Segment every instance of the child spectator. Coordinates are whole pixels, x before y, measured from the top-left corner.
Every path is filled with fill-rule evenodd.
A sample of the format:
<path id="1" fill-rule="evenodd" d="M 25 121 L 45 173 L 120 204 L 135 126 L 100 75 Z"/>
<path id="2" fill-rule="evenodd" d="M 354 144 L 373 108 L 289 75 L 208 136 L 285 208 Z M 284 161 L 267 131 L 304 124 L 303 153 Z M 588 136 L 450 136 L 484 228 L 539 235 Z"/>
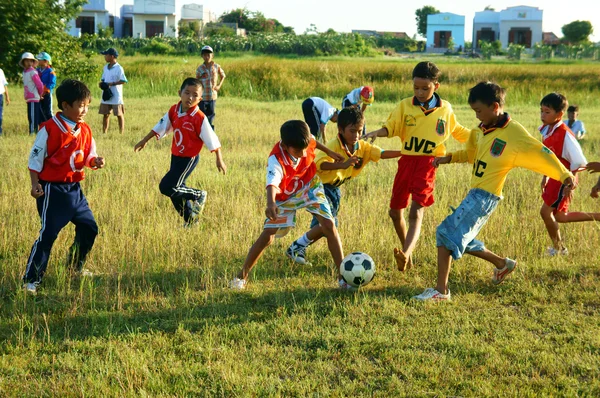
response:
<path id="1" fill-rule="evenodd" d="M 23 279 L 25 291 L 35 294 L 47 267 L 52 246 L 60 231 L 71 221 L 75 226 L 75 239 L 70 249 L 67 265 L 76 272 L 84 276 L 91 274 L 83 267 L 97 235 L 98 227 L 79 182 L 84 179 L 84 166 L 94 169 L 104 168 L 105 160 L 96 154 L 96 146 L 90 127 L 84 121 L 91 98 L 91 93 L 83 82 L 68 79 L 62 82 L 56 91 L 58 106 L 62 111 L 44 124 L 38 133 L 29 158 L 29 166 L 31 181 L 31 195 L 37 200 L 37 208 L 41 221 L 40 235 L 33 245 Z"/>
<path id="2" fill-rule="evenodd" d="M 29 52 L 23 53 L 19 64 L 23 69 L 24 98 L 27 104 L 27 111 L 29 126 L 29 134 L 31 135 L 37 133 L 40 122 L 41 112 L 39 101 L 43 92 L 43 85 L 35 67 L 38 63 L 37 59 Z"/>
<path id="3" fill-rule="evenodd" d="M 481 82 L 470 90 L 468 101 L 476 116 L 481 122 L 478 130 L 473 130 L 467 143 L 466 150 L 461 150 L 434 160 L 434 167 L 448 163 L 473 163 L 471 189 L 458 208 L 437 227 L 438 271 L 437 284 L 435 288 L 427 288 L 422 294 L 412 297 L 419 300 L 449 300 L 451 296 L 448 284 L 451 262 L 460 258 L 466 253 L 488 261 L 495 266 L 492 280 L 493 284 L 500 284 L 517 267 L 517 261 L 509 258 L 503 258 L 488 250 L 482 242 L 475 239 L 481 229 L 497 206 L 502 197 L 502 189 L 509 171 L 517 167 L 523 167 L 536 172 L 545 174 L 564 183 L 567 196 L 574 187 L 573 175 L 560 162 L 552 152 L 527 132 L 522 126 L 503 111 L 505 100 L 505 90 L 496 84 L 489 82 Z"/>
<path id="4" fill-rule="evenodd" d="M 200 109 L 207 117 L 212 129 L 215 130 L 214 124 L 216 103 L 218 92 L 222 86 L 226 76 L 224 71 L 220 65 L 215 63 L 213 59 L 214 53 L 213 48 L 207 45 L 201 48 L 201 55 L 204 61 L 196 70 L 196 78 L 202 82 L 202 100 L 200 103 Z"/>
<path id="5" fill-rule="evenodd" d="M 123 89 L 123 85 L 128 82 L 122 67 L 117 61 L 118 55 L 118 51 L 113 48 L 109 48 L 105 51 L 101 52 L 107 63 L 104 67 L 101 79 L 99 85 L 103 92 L 102 99 L 100 104 L 99 113 L 103 115 L 103 133 L 107 133 L 109 126 L 109 120 L 111 111 L 117 117 L 119 126 L 120 133 L 124 134 L 124 114 Z"/>
<path id="6" fill-rule="evenodd" d="M 419 237 L 425 209 L 434 203 L 433 194 L 436 170 L 432 163 L 435 156 L 442 156 L 446 152 L 444 143 L 451 135 L 460 142 L 465 142 L 471 132 L 459 124 L 451 106 L 447 101 L 441 99 L 436 92 L 440 86 L 439 79 L 441 72 L 433 62 L 421 62 L 415 66 L 412 75 L 414 96 L 403 100 L 390 115 L 383 128 L 370 133 L 365 137 L 373 140 L 377 137 L 391 137 L 398 136 L 403 144 L 402 155 L 398 162 L 398 171 L 395 177 L 390 205 L 389 215 L 392 220 L 396 233 L 402 245 L 402 249 L 395 248 L 394 253 L 398 270 L 403 271 L 411 265 L 411 257 Z M 404 209 L 408 207 L 411 198 L 408 231 L 404 217 Z"/>
<path id="7" fill-rule="evenodd" d="M 362 86 L 364 87 L 359 87 L 353 90 L 344 97 L 342 101 L 342 109 L 354 106 L 359 107 L 363 114 L 367 109 L 367 107 L 372 105 L 374 101 L 374 91 L 372 87 L 368 86 Z M 363 135 L 366 134 L 366 123 L 363 123 Z"/>
<path id="8" fill-rule="evenodd" d="M 56 85 L 56 75 L 51 65 L 51 57 L 47 52 L 42 52 L 36 57 L 39 62 L 39 66 L 37 69 L 41 80 L 44 86 L 43 89 L 43 93 L 40 102 L 41 113 L 40 114 L 40 124 L 52 118 L 53 117 L 52 102 L 53 91 Z"/>
<path id="9" fill-rule="evenodd" d="M 585 169 L 587 161 L 576 138 L 572 132 L 562 121 L 567 105 L 567 100 L 561 93 L 550 93 L 541 100 L 541 120 L 543 124 L 540 128 L 543 138 L 543 144 L 553 152 L 564 166 L 575 175 L 575 181 L 577 184 L 577 172 Z M 540 210 L 540 214 L 544 222 L 551 239 L 553 246 L 548 248 L 547 254 L 551 256 L 568 254 L 559 230 L 559 223 L 578 222 L 600 220 L 600 213 L 568 212 L 571 197 L 565 194 L 566 187 L 559 181 L 544 176 L 542 180 L 542 198 L 544 202 Z"/>
<path id="10" fill-rule="evenodd" d="M 315 148 L 323 150 L 334 159 L 339 159 L 340 156 L 316 141 L 315 137 L 311 135 L 308 125 L 304 122 L 299 120 L 291 120 L 284 123 L 280 130 L 281 141 L 275 144 L 268 159 L 266 189 L 267 206 L 265 212 L 267 218 L 264 223 L 264 230 L 250 249 L 239 273 L 229 284 L 230 288 L 238 290 L 245 289 L 248 276 L 267 247 L 273 243 L 275 237 L 283 237 L 295 225 L 296 211 L 304 208 L 316 217 L 321 227 L 322 232 L 327 238 L 329 249 L 338 273 L 338 283 L 341 290 L 350 288 L 339 275 L 339 267 L 343 258 L 342 246 L 321 181 L 316 174 L 315 155 Z"/>
<path id="11" fill-rule="evenodd" d="M 0 69 L 0 137 L 3 133 L 2 129 L 3 113 L 4 99 L 6 99 L 6 105 L 10 105 L 10 99 L 8 89 L 8 83 L 6 79 L 5 75 L 2 69 Z"/>
<path id="12" fill-rule="evenodd" d="M 305 121 L 308 125 L 310 129 L 310 133 L 318 139 L 316 140 L 322 140 L 322 142 L 327 142 L 326 137 L 326 125 L 330 120 L 336 124 L 339 111 L 323 99 L 318 97 L 311 97 L 302 102 L 302 109 Z"/>
<path id="13" fill-rule="evenodd" d="M 315 162 L 317 169 L 317 174 L 323 183 L 324 192 L 328 202 L 337 228 L 337 217 L 342 196 L 340 186 L 352 178 L 356 178 L 370 161 L 377 162 L 381 159 L 397 158 L 401 156 L 401 151 L 385 151 L 378 147 L 360 139 L 363 129 L 364 117 L 359 107 L 349 107 L 341 110 L 338 117 L 338 136 L 328 142 L 327 147 L 344 158 L 344 162 L 336 162 L 324 152 L 320 152 L 317 156 Z M 286 251 L 287 256 L 296 262 L 302 264 L 309 264 L 306 260 L 306 248 L 324 236 L 322 229 L 314 214 L 311 224 L 311 229 L 294 242 Z"/>
<path id="14" fill-rule="evenodd" d="M 207 118 L 198 107 L 202 92 L 202 83 L 196 78 L 187 78 L 183 82 L 178 93 L 181 101 L 171 107 L 168 111 L 145 137 L 135 145 L 134 150 L 138 152 L 144 148 L 149 140 L 154 137 L 161 139 L 173 130 L 173 139 L 171 149 L 171 164 L 170 169 L 160 182 L 159 187 L 161 193 L 170 198 L 176 210 L 184 219 L 184 226 L 190 226 L 197 221 L 204 208 L 207 196 L 206 191 L 189 187 L 185 185 L 186 180 L 196 167 L 199 160 L 199 153 L 204 145 L 216 155 L 216 168 L 225 175 L 226 166 L 222 158 L 221 143 L 208 122 Z"/>
<path id="15" fill-rule="evenodd" d="M 582 121 L 577 119 L 579 113 L 579 109 L 578 105 L 570 105 L 567 110 L 568 119 L 566 122 L 569 128 L 573 133 L 578 140 L 584 139 L 586 132 L 585 127 Z"/>

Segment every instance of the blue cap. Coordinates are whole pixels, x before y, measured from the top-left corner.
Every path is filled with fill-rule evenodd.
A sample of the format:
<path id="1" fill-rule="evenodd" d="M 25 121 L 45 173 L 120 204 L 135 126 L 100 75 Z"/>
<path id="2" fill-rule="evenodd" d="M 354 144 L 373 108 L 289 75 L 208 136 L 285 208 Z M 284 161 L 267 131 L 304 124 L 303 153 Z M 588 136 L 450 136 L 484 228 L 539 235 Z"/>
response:
<path id="1" fill-rule="evenodd" d="M 44 60 L 50 62 L 51 62 L 51 56 L 46 52 L 41 52 L 35 57 L 39 60 Z"/>
<path id="2" fill-rule="evenodd" d="M 103 55 L 111 55 L 115 57 L 118 57 L 118 53 L 116 49 L 112 48 L 108 48 L 108 49 L 100 53 Z"/>

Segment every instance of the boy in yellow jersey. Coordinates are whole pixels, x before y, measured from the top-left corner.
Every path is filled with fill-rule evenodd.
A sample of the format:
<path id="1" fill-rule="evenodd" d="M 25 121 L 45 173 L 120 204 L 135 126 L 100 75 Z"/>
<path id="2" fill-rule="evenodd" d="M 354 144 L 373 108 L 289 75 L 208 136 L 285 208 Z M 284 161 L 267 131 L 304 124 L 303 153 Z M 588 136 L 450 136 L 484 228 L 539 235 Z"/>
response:
<path id="1" fill-rule="evenodd" d="M 338 136 L 327 143 L 327 148 L 343 157 L 345 161 L 337 162 L 325 152 L 320 152 L 317 156 L 315 161 L 318 175 L 324 184 L 324 190 L 337 226 L 337 216 L 342 195 L 339 187 L 352 178 L 356 178 L 370 161 L 377 162 L 381 159 L 399 158 L 402 152 L 385 150 L 359 139 L 363 131 L 364 117 L 359 107 L 349 107 L 342 110 L 338 117 Z M 310 230 L 292 244 L 286 251 L 286 255 L 297 263 L 304 264 L 309 264 L 305 257 L 306 248 L 310 245 L 324 236 L 322 229 L 316 217 L 313 216 Z M 346 283 L 341 279 L 340 284 Z"/>
<path id="2" fill-rule="evenodd" d="M 434 159 L 434 167 L 447 163 L 473 163 L 471 189 L 458 208 L 438 226 L 436 235 L 438 252 L 438 276 L 436 288 L 427 288 L 422 294 L 412 297 L 419 300 L 449 300 L 451 296 L 447 285 L 452 259 L 459 259 L 465 253 L 487 260 L 495 266 L 492 280 L 493 284 L 499 284 L 515 269 L 517 262 L 508 258 L 502 258 L 485 248 L 484 244 L 475 238 L 502 198 L 502 189 L 509 171 L 517 167 L 523 167 L 563 182 L 568 196 L 574 187 L 573 176 L 550 150 L 532 136 L 517 122 L 511 119 L 509 115 L 503 112 L 505 90 L 496 84 L 489 82 L 481 82 L 470 90 L 468 101 L 481 123 L 472 133 L 468 141 L 466 149 Z"/>
<path id="3" fill-rule="evenodd" d="M 412 72 L 414 97 L 404 99 L 390 115 L 382 128 L 366 135 L 373 142 L 376 137 L 399 137 L 402 142 L 402 156 L 398 162 L 398 171 L 395 177 L 389 213 L 396 232 L 402 244 L 402 249 L 394 248 L 394 254 L 398 269 L 403 272 L 409 264 L 412 253 L 419 237 L 425 208 L 431 206 L 434 202 L 433 194 L 436 169 L 431 163 L 436 156 L 444 156 L 446 151 L 444 143 L 451 135 L 460 142 L 466 142 L 470 134 L 470 130 L 465 128 L 458 123 L 450 104 L 440 98 L 436 91 L 439 87 L 440 70 L 431 62 L 418 63 Z M 408 231 L 404 217 L 404 209 L 408 207 L 411 196 L 412 200 L 409 215 L 409 224 Z"/>

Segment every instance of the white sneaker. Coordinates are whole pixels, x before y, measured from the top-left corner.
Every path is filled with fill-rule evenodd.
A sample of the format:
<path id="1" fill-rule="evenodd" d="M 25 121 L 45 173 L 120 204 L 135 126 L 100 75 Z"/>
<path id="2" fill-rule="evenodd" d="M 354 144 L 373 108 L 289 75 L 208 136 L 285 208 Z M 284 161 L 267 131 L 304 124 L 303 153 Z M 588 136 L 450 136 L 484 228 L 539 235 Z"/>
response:
<path id="1" fill-rule="evenodd" d="M 229 283 L 229 288 L 235 290 L 245 290 L 247 282 L 245 279 L 241 279 L 236 277 L 231 281 Z"/>
<path id="2" fill-rule="evenodd" d="M 517 261 L 507 258 L 505 260 L 505 265 L 502 269 L 494 268 L 492 280 L 493 284 L 497 285 L 503 282 L 507 276 L 511 274 L 514 270 L 517 265 Z"/>
<path id="3" fill-rule="evenodd" d="M 23 287 L 27 294 L 28 293 L 34 295 L 38 294 L 37 293 L 37 284 L 33 283 L 25 283 L 24 282 Z"/>
<path id="4" fill-rule="evenodd" d="M 310 262 L 306 260 L 306 252 L 307 246 L 300 245 L 297 241 L 294 241 L 286 251 L 286 255 L 295 262 L 299 264 L 311 266 Z"/>
<path id="5" fill-rule="evenodd" d="M 553 247 L 549 247 L 547 250 L 546 254 L 551 257 L 553 257 L 559 255 L 565 256 L 568 255 L 568 251 L 566 247 L 560 250 L 557 250 Z"/>
<path id="6" fill-rule="evenodd" d="M 80 269 L 82 270 L 76 271 L 76 275 L 83 278 L 88 277 L 93 277 L 93 272 L 88 269 L 84 268 Z"/>
<path id="7" fill-rule="evenodd" d="M 433 288 L 426 288 L 424 292 L 419 295 L 414 296 L 411 298 L 421 301 L 430 301 L 428 300 L 437 301 L 451 301 L 451 294 L 449 289 L 447 294 L 443 294 Z"/>
<path id="8" fill-rule="evenodd" d="M 349 284 L 343 279 L 339 279 L 338 282 L 338 286 L 340 290 L 347 291 L 356 291 L 357 289 L 357 288 Z"/>

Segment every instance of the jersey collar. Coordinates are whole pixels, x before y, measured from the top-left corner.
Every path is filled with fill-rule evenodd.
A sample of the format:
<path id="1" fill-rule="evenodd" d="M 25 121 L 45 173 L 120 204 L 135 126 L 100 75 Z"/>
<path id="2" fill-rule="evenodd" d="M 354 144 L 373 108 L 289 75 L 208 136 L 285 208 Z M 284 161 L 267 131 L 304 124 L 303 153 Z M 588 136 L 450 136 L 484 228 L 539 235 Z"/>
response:
<path id="1" fill-rule="evenodd" d="M 53 118 L 55 123 L 63 133 L 70 134 L 74 136 L 78 136 L 81 130 L 76 123 L 65 117 L 62 112 L 58 112 Z"/>
<path id="2" fill-rule="evenodd" d="M 504 128 L 507 126 L 511 119 L 508 113 L 504 113 L 499 119 L 495 125 L 488 128 L 482 124 L 484 123 L 480 123 L 479 127 L 483 132 L 484 136 L 492 132 L 499 128 Z"/>
<path id="3" fill-rule="evenodd" d="M 559 121 L 553 125 L 542 125 L 539 129 L 539 130 L 543 137 L 545 139 L 549 137 L 554 133 L 556 129 L 562 125 L 564 123 L 561 121 Z"/>
<path id="4" fill-rule="evenodd" d="M 416 97 L 413 97 L 412 104 L 415 106 L 419 106 L 423 112 L 426 116 L 430 114 L 436 110 L 437 108 L 441 106 L 441 99 L 438 94 L 434 92 L 434 93 L 431 99 L 427 102 L 428 107 L 426 108 L 425 109 L 424 104 L 420 103 Z"/>
<path id="5" fill-rule="evenodd" d="M 359 142 L 355 143 L 353 150 L 353 153 L 350 153 L 342 138 L 341 134 L 338 133 L 337 138 L 341 148 L 342 148 L 348 157 L 352 157 L 358 148 L 359 146 Z"/>
<path id="6" fill-rule="evenodd" d="M 182 117 L 187 115 L 192 116 L 196 115 L 196 114 L 199 110 L 199 109 L 198 105 L 195 106 L 190 108 L 185 112 L 183 112 L 181 111 L 182 107 L 181 100 L 177 105 L 177 115 L 178 117 Z"/>

